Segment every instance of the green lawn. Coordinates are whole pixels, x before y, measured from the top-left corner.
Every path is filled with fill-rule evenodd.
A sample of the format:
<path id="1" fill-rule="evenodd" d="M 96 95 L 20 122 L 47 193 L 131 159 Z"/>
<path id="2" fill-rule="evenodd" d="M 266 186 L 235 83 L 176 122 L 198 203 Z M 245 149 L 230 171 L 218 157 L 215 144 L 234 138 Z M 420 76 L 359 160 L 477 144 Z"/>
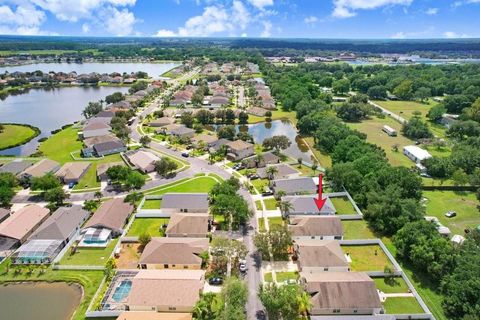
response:
<path id="1" fill-rule="evenodd" d="M 93 188 L 98 188 L 100 187 L 100 183 L 97 179 L 96 171 L 97 167 L 97 163 L 92 163 L 89 168 L 85 174 L 75 186 L 73 189 L 75 190 Z"/>
<path id="2" fill-rule="evenodd" d="M 350 254 L 351 261 L 350 267 L 352 271 L 383 271 L 385 266 L 390 266 L 388 267 L 393 268 L 386 255 L 382 249 L 379 245 L 353 245 L 351 246 L 342 246 L 343 251 Z"/>
<path id="3" fill-rule="evenodd" d="M 477 207 L 479 204 L 474 192 L 435 191 L 424 191 L 423 196 L 429 200 L 426 203 L 426 215 L 430 216 L 434 216 L 438 218 L 442 224 L 450 228 L 453 234 L 458 234 L 463 235 L 465 229 L 469 227 L 471 228 L 480 225 L 480 213 Z M 447 218 L 444 214 L 448 211 L 456 211 L 457 216 L 452 218 Z"/>
<path id="4" fill-rule="evenodd" d="M 320 173 L 319 172 L 317 169 L 315 172 L 309 167 L 305 165 L 298 165 L 298 162 L 290 162 L 289 165 L 296 170 L 299 171 L 302 176 L 316 176 Z"/>
<path id="5" fill-rule="evenodd" d="M 118 241 L 117 239 L 110 241 L 106 248 L 83 248 L 85 247 L 78 248 L 76 253 L 71 256 L 70 251 L 67 251 L 63 258 L 61 259 L 60 264 L 67 265 L 82 265 L 99 266 L 105 265 L 109 258 L 114 248 Z"/>
<path id="6" fill-rule="evenodd" d="M 160 237 L 164 236 L 164 231 L 162 228 L 162 224 L 168 224 L 169 220 L 168 218 L 135 218 L 135 219 L 130 228 L 126 236 L 139 236 L 144 233 L 148 233 L 153 237 Z"/>
<path id="7" fill-rule="evenodd" d="M 269 217 L 268 220 L 268 224 L 270 228 L 274 225 L 278 225 L 282 226 L 284 223 L 284 221 L 282 217 Z"/>
<path id="8" fill-rule="evenodd" d="M 30 127 L 21 125 L 15 125 L 5 124 L 3 126 L 3 130 L 0 134 L 0 150 L 5 149 L 21 144 L 26 143 L 37 135 L 37 132 Z"/>
<path id="9" fill-rule="evenodd" d="M 263 200 L 266 207 L 266 210 L 276 210 L 277 206 L 277 201 L 273 198 L 268 198 L 270 199 L 265 199 Z"/>
<path id="10" fill-rule="evenodd" d="M 343 215 L 350 215 L 357 214 L 356 210 L 355 209 L 350 201 L 347 197 L 333 197 L 329 199 L 332 201 L 332 202 L 336 210 L 336 214 Z"/>
<path id="11" fill-rule="evenodd" d="M 160 199 L 146 199 L 142 207 L 142 209 L 160 209 L 161 204 L 162 200 Z"/>
<path id="12" fill-rule="evenodd" d="M 409 289 L 406 282 L 400 277 L 396 277 L 391 279 L 383 278 L 373 278 L 377 288 L 378 289 L 385 293 L 408 293 Z"/>
<path id="13" fill-rule="evenodd" d="M 346 123 L 350 128 L 355 129 L 367 135 L 367 141 L 377 145 L 384 150 L 389 161 L 394 166 L 404 166 L 411 167 L 415 164 L 410 159 L 403 154 L 403 147 L 407 145 L 411 145 L 415 142 L 401 135 L 401 124 L 390 117 L 381 118 L 373 117 L 371 119 L 360 121 L 362 122 L 350 123 Z M 385 124 L 398 131 L 397 137 L 391 137 L 381 130 Z M 394 151 L 393 147 L 398 144 L 398 151 Z"/>
<path id="14" fill-rule="evenodd" d="M 273 280 L 272 273 L 270 272 L 266 273 L 264 275 L 264 281 L 267 282 L 272 282 Z"/>
<path id="15" fill-rule="evenodd" d="M 258 227 L 260 232 L 262 232 L 266 231 L 265 224 L 265 219 L 263 218 L 259 218 L 258 221 Z"/>
<path id="16" fill-rule="evenodd" d="M 258 179 L 254 180 L 251 180 L 251 183 L 259 193 L 263 192 L 264 188 L 265 187 L 269 185 L 269 180 L 267 179 Z"/>
<path id="17" fill-rule="evenodd" d="M 299 276 L 298 272 L 276 272 L 276 278 L 279 283 L 290 280 L 296 280 L 300 277 Z"/>
<path id="18" fill-rule="evenodd" d="M 303 139 L 308 145 L 311 149 L 314 155 L 318 160 L 319 161 L 319 165 L 324 168 L 331 168 L 332 166 L 332 161 L 330 156 L 322 152 L 315 148 L 314 138 L 312 137 L 304 137 Z"/>
<path id="19" fill-rule="evenodd" d="M 256 209 L 258 210 L 262 210 L 263 208 L 260 200 L 256 200 L 258 201 L 255 201 Z"/>
<path id="20" fill-rule="evenodd" d="M 104 276 L 103 271 L 84 271 L 54 270 L 48 267 L 44 273 L 39 272 L 41 267 L 33 267 L 33 272 L 29 273 L 27 272 L 30 267 L 24 266 L 18 268 L 23 271 L 19 274 L 14 274 L 15 267 L 11 267 L 9 272 L 7 273 L 5 268 L 6 264 L 2 263 L 0 266 L 0 283 L 12 282 L 29 281 L 63 282 L 80 284 L 83 288 L 83 297 L 72 318 L 74 320 L 81 320 L 85 319 L 85 313 L 89 304 L 100 284 Z"/>
<path id="21" fill-rule="evenodd" d="M 205 176 L 201 176 L 188 179 L 183 179 L 169 185 L 163 186 L 159 188 L 148 192 L 148 194 L 157 195 L 161 195 L 167 193 L 208 193 L 218 181 L 217 177 Z"/>
<path id="22" fill-rule="evenodd" d="M 342 224 L 344 232 L 344 239 L 348 240 L 363 239 L 373 239 L 378 238 L 374 234 L 369 228 L 367 224 L 364 220 L 342 220 Z"/>
<path id="23" fill-rule="evenodd" d="M 414 297 L 388 297 L 383 304 L 387 314 L 420 314 L 425 312 L 423 310 L 417 301 Z"/>
<path id="24" fill-rule="evenodd" d="M 57 161 L 63 164 L 64 163 L 72 160 L 70 153 L 78 151 L 82 148 L 82 142 L 78 138 L 78 129 L 73 127 L 69 127 L 51 136 L 45 141 L 40 144 L 39 149 L 44 155 L 50 159 Z"/>

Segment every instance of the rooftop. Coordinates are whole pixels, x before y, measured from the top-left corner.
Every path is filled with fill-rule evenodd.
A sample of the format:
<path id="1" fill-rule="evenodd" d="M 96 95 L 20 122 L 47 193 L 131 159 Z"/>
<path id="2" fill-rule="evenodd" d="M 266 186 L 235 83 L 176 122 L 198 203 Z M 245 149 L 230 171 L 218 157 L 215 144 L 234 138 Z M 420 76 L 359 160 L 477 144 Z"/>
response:
<path id="1" fill-rule="evenodd" d="M 29 205 L 19 210 L 12 214 L 4 221 L 0 225 L 0 236 L 2 236 L 20 240 L 26 236 L 32 229 L 44 219 L 48 216 L 49 210 L 40 206 L 36 205 Z"/>

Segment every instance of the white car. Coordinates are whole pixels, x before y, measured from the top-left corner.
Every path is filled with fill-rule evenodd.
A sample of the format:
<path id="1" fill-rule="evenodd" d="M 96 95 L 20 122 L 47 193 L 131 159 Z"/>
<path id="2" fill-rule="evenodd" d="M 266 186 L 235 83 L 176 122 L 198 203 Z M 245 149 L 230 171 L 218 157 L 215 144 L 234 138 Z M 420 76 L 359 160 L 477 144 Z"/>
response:
<path id="1" fill-rule="evenodd" d="M 239 263 L 239 268 L 240 272 L 245 272 L 247 271 L 246 260 L 240 260 Z"/>

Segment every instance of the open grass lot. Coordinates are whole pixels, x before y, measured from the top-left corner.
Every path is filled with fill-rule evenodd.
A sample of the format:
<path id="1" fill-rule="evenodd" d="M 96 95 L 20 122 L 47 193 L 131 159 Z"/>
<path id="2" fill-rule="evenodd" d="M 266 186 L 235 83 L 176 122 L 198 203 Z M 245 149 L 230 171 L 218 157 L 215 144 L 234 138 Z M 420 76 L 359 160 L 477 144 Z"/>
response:
<path id="1" fill-rule="evenodd" d="M 378 238 L 374 234 L 369 228 L 367 224 L 364 220 L 342 220 L 342 224 L 344 232 L 344 239 L 348 240 L 363 239 L 373 239 Z"/>
<path id="2" fill-rule="evenodd" d="M 297 280 L 299 276 L 298 272 L 276 272 L 277 283 L 278 282 L 284 282 L 290 280 Z"/>
<path id="3" fill-rule="evenodd" d="M 342 246 L 343 251 L 347 254 L 349 254 L 352 261 L 350 265 L 351 271 L 383 271 L 385 266 L 393 267 L 385 254 L 382 249 L 379 245 L 354 245 L 350 246 Z"/>
<path id="4" fill-rule="evenodd" d="M 164 236 L 164 231 L 162 227 L 163 224 L 168 224 L 169 220 L 168 218 L 135 218 L 135 219 L 130 228 L 126 236 L 139 236 L 142 234 L 147 233 L 154 237 L 160 237 Z"/>
<path id="5" fill-rule="evenodd" d="M 310 148 L 318 162 L 319 162 L 319 166 L 325 168 L 331 168 L 332 166 L 332 161 L 330 156 L 322 152 L 315 148 L 314 138 L 312 137 L 303 137 L 303 139 Z"/>
<path id="6" fill-rule="evenodd" d="M 297 122 L 297 121 L 295 112 L 288 112 L 279 110 L 276 110 L 272 111 L 272 118 L 271 116 L 272 121 L 277 120 L 287 120 L 291 121 L 295 126 Z M 248 123 L 251 124 L 255 123 L 264 122 L 266 118 L 267 117 L 262 117 L 256 116 L 249 114 L 249 116 Z"/>
<path id="7" fill-rule="evenodd" d="M 146 199 L 142 207 L 142 209 L 159 209 L 161 205 L 162 200 L 160 199 Z"/>
<path id="8" fill-rule="evenodd" d="M 44 155 L 50 159 L 57 161 L 63 164 L 64 163 L 72 160 L 70 153 L 80 150 L 82 147 L 82 142 L 78 138 L 78 129 L 73 127 L 69 127 L 51 136 L 45 141 L 40 144 L 39 149 Z"/>
<path id="9" fill-rule="evenodd" d="M 433 191 L 424 191 L 423 196 L 429 200 L 426 203 L 426 215 L 430 216 L 434 216 L 438 218 L 442 224 L 450 228 L 453 234 L 458 234 L 463 235 L 465 229 L 469 227 L 471 228 L 480 225 L 480 213 L 477 207 L 479 204 L 474 192 Z M 452 218 L 447 218 L 444 214 L 448 211 L 456 211 L 457 216 Z"/>
<path id="10" fill-rule="evenodd" d="M 415 298 L 416 297 L 388 297 L 383 304 L 387 314 L 418 314 L 425 313 L 421 307 Z"/>
<path id="11" fill-rule="evenodd" d="M 219 181 L 217 177 L 211 176 L 200 176 L 189 179 L 183 179 L 169 185 L 163 186 L 160 188 L 149 191 L 148 194 L 161 195 L 167 193 L 208 193 L 218 181 Z"/>
<path id="12" fill-rule="evenodd" d="M 332 201 L 332 202 L 336 210 L 336 214 L 343 215 L 350 215 L 357 214 L 356 210 L 355 209 L 350 201 L 347 197 L 333 197 L 329 199 Z"/>
<path id="13" fill-rule="evenodd" d="M 78 184 L 72 190 L 88 189 L 93 188 L 100 188 L 100 183 L 97 179 L 96 173 L 98 164 L 104 163 L 117 162 L 123 162 L 122 158 L 121 158 L 120 154 L 115 154 L 104 157 L 98 160 L 90 161 L 91 165 L 84 176 L 80 180 Z M 84 159 L 88 161 L 88 158 Z"/>
<path id="14" fill-rule="evenodd" d="M 290 162 L 289 164 L 291 168 L 292 168 L 300 173 L 300 175 L 305 176 L 316 176 L 318 175 L 320 171 L 318 170 L 315 171 L 315 172 L 309 167 L 305 165 L 299 165 L 298 162 Z"/>
<path id="15" fill-rule="evenodd" d="M 36 136 L 36 131 L 29 127 L 21 125 L 17 125 L 5 124 L 3 126 L 3 130 L 0 134 L 0 150 L 9 148 L 17 145 L 23 143 L 27 142 Z"/>
<path id="16" fill-rule="evenodd" d="M 282 217 L 269 217 L 268 219 L 268 223 L 270 228 L 274 225 L 278 225 L 282 226 L 284 223 L 284 221 Z"/>
<path id="17" fill-rule="evenodd" d="M 81 320 L 85 319 L 85 313 L 89 304 L 100 284 L 104 276 L 103 271 L 85 271 L 53 270 L 48 267 L 44 273 L 39 272 L 40 268 L 35 266 L 32 273 L 27 272 L 30 267 L 21 267 L 22 272 L 19 274 L 15 274 L 12 267 L 8 273 L 6 271 L 6 264 L 2 263 L 0 266 L 0 283 L 11 282 L 45 281 L 50 282 L 58 282 L 77 283 L 83 287 L 83 297 L 72 318 L 74 320 Z"/>
<path id="18" fill-rule="evenodd" d="M 274 198 L 270 198 L 268 199 L 264 199 L 264 203 L 266 208 L 266 210 L 276 210 L 277 206 L 277 202 Z"/>
<path id="19" fill-rule="evenodd" d="M 385 293 L 408 293 L 409 291 L 408 287 L 405 281 L 400 277 L 396 277 L 391 279 L 383 278 L 373 278 L 374 281 L 377 288 L 381 291 Z"/>
<path id="20" fill-rule="evenodd" d="M 264 187 L 268 186 L 269 184 L 269 180 L 267 179 L 255 179 L 257 180 L 252 180 L 250 181 L 251 183 L 260 194 L 264 189 Z"/>
<path id="21" fill-rule="evenodd" d="M 103 266 L 108 260 L 115 246 L 119 239 L 117 239 L 110 241 L 106 248 L 83 248 L 85 247 L 78 248 L 76 253 L 71 256 L 70 251 L 67 251 L 64 256 L 60 261 L 60 264 L 67 265 L 74 265 L 97 266 Z"/>
<path id="22" fill-rule="evenodd" d="M 403 147 L 405 146 L 414 144 L 415 142 L 405 137 L 401 134 L 401 124 L 389 117 L 382 118 L 372 117 L 371 119 L 360 121 L 362 122 L 350 123 L 346 123 L 350 128 L 355 129 L 367 135 L 367 141 L 377 145 L 384 150 L 389 161 L 393 166 L 404 166 L 411 167 L 415 164 L 403 154 Z M 385 124 L 398 131 L 397 137 L 391 137 L 381 130 Z M 398 145 L 398 151 L 393 150 L 393 145 Z"/>
<path id="23" fill-rule="evenodd" d="M 266 273 L 264 275 L 264 281 L 267 282 L 272 282 L 273 280 L 272 273 L 270 272 Z"/>

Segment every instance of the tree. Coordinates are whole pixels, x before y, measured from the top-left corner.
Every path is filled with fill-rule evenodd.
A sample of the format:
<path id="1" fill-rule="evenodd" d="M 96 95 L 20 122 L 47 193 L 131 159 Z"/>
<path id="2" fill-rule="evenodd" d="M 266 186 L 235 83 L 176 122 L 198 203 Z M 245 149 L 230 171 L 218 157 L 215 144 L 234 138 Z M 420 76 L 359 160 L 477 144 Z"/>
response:
<path id="1" fill-rule="evenodd" d="M 343 103 L 337 110 L 337 116 L 345 121 L 359 121 L 368 117 L 372 110 L 372 108 L 369 104 L 359 103 Z"/>
<path id="2" fill-rule="evenodd" d="M 116 103 L 121 101 L 125 98 L 122 92 L 115 92 L 112 94 L 108 95 L 105 97 L 105 101 L 107 104 L 111 104 Z"/>
<path id="3" fill-rule="evenodd" d="M 313 306 L 310 295 L 306 292 L 302 290 L 299 291 L 301 291 L 298 295 L 297 293 L 297 298 L 298 310 L 304 319 L 308 319 L 308 313 L 311 309 Z"/>
<path id="4" fill-rule="evenodd" d="M 425 122 L 424 122 L 418 117 L 412 117 L 408 122 L 403 125 L 402 129 L 402 133 L 407 137 L 413 139 L 431 138 L 433 135 L 428 126 Z"/>
<path id="5" fill-rule="evenodd" d="M 446 109 L 443 104 L 439 104 L 437 105 L 432 107 L 427 114 L 428 119 L 433 122 L 437 122 L 441 120 L 444 114 L 448 111 Z"/>
<path id="6" fill-rule="evenodd" d="M 144 196 L 143 193 L 139 192 L 132 192 L 125 197 L 124 201 L 125 203 L 129 203 L 134 206 L 140 201 L 141 201 Z"/>
<path id="7" fill-rule="evenodd" d="M 43 198 L 47 201 L 58 206 L 62 205 L 65 199 L 68 199 L 70 195 L 65 193 L 65 191 L 60 187 L 57 187 L 44 191 Z"/>
<path id="8" fill-rule="evenodd" d="M 480 98 L 477 98 L 469 108 L 466 108 L 463 110 L 466 118 L 477 122 L 480 122 Z"/>
<path id="9" fill-rule="evenodd" d="M 246 112 L 242 111 L 239 114 L 238 118 L 239 120 L 239 124 L 248 124 L 249 115 Z"/>
<path id="10" fill-rule="evenodd" d="M 267 149 L 274 149 L 277 154 L 281 151 L 279 150 L 284 150 L 290 147 L 291 146 L 291 142 L 289 138 L 287 136 L 283 135 L 274 135 L 273 137 L 267 138 L 263 141 L 262 146 Z"/>
<path id="11" fill-rule="evenodd" d="M 99 206 L 99 201 L 95 200 L 86 200 L 83 205 L 83 209 L 88 211 L 90 212 L 94 212 Z"/>
<path id="12" fill-rule="evenodd" d="M 399 85 L 394 88 L 393 93 L 397 97 L 402 100 L 408 100 L 412 98 L 412 86 L 413 82 L 410 80 L 403 80 Z"/>
<path id="13" fill-rule="evenodd" d="M 297 285 L 289 285 L 279 286 L 274 283 L 267 283 L 269 284 L 260 285 L 258 292 L 258 296 L 266 310 L 269 320 L 294 319 L 298 319 L 299 314 L 305 315 L 311 307 L 310 299 L 309 295 L 305 293 L 301 287 Z"/>
<path id="14" fill-rule="evenodd" d="M 192 128 L 194 122 L 194 118 L 191 112 L 184 112 L 183 114 L 182 112 L 181 118 L 180 120 L 182 124 L 189 128 Z"/>
<path id="15" fill-rule="evenodd" d="M 452 175 L 452 179 L 454 183 L 455 186 L 462 186 L 466 185 L 469 181 L 469 178 L 467 174 L 460 168 L 456 170 L 455 170 Z"/>
<path id="16" fill-rule="evenodd" d="M 221 307 L 218 305 L 217 294 L 209 292 L 207 293 L 203 293 L 200 298 L 195 305 L 193 311 L 194 318 L 197 320 L 208 320 L 217 319 L 218 316 L 216 311 Z"/>
<path id="17" fill-rule="evenodd" d="M 205 125 L 210 124 L 214 122 L 214 115 L 211 111 L 204 109 L 200 109 L 195 115 L 196 120 L 203 125 Z"/>
<path id="18" fill-rule="evenodd" d="M 244 224 L 248 219 L 252 215 L 245 200 L 240 196 L 236 194 L 218 194 L 214 199 L 213 203 L 211 207 L 211 212 L 215 215 L 221 215 L 225 218 L 225 223 L 230 226 L 234 229 L 237 229 L 240 224 Z"/>
<path id="19" fill-rule="evenodd" d="M 43 190 L 43 191 L 59 187 L 61 186 L 59 179 L 54 175 L 52 173 L 48 173 L 43 176 L 39 177 L 33 177 L 31 181 L 31 189 L 34 190 Z"/>
<path id="20" fill-rule="evenodd" d="M 334 92 L 338 94 L 346 94 L 349 92 L 350 88 L 350 81 L 347 79 L 341 79 L 334 82 L 332 88 L 333 92 Z"/>
<path id="21" fill-rule="evenodd" d="M 269 259 L 271 254 L 275 260 L 285 260 L 288 256 L 288 249 L 292 244 L 291 233 L 286 226 L 276 224 L 271 226 L 267 232 L 261 233 L 257 233 L 254 238 L 255 245 L 261 254 L 264 259 Z"/>
<path id="22" fill-rule="evenodd" d="M 315 173 L 318 168 L 318 162 L 314 160 L 311 166 L 311 168 L 314 174 L 315 174 Z"/>
<path id="23" fill-rule="evenodd" d="M 218 130 L 217 134 L 219 139 L 221 139 L 234 140 L 236 135 L 236 131 L 234 126 L 230 125 L 225 125 L 227 126 L 223 126 Z"/>
<path id="24" fill-rule="evenodd" d="M 82 114 L 86 119 L 88 119 L 96 115 L 103 110 L 101 103 L 97 102 L 89 102 L 87 106 L 83 111 Z"/>
<path id="25" fill-rule="evenodd" d="M 146 177 L 140 173 L 141 172 L 131 170 L 127 176 L 127 177 L 124 183 L 126 188 L 129 189 L 139 189 L 145 185 Z"/>
<path id="26" fill-rule="evenodd" d="M 232 277 L 226 280 L 220 294 L 221 300 L 221 307 L 219 311 L 219 320 L 245 320 L 245 306 L 247 302 L 248 293 L 248 289 L 245 282 L 236 278 Z"/>
<path id="27" fill-rule="evenodd" d="M 386 99 L 387 97 L 387 89 L 383 86 L 373 86 L 369 88 L 367 92 L 368 96 L 372 99 Z"/>
<path id="28" fill-rule="evenodd" d="M 425 87 L 421 87 L 417 89 L 414 94 L 415 98 L 421 101 L 422 103 L 426 101 L 432 95 L 431 90 L 430 88 Z"/>
<path id="29" fill-rule="evenodd" d="M 136 81 L 129 89 L 129 93 L 132 94 L 138 91 L 147 89 L 148 85 L 148 82 L 144 81 Z"/>
<path id="30" fill-rule="evenodd" d="M 145 248 L 147 244 L 151 241 L 151 235 L 149 233 L 145 232 L 141 234 L 140 234 L 138 238 L 138 240 L 142 248 Z"/>
<path id="31" fill-rule="evenodd" d="M 268 178 L 269 180 L 274 179 L 275 174 L 279 173 L 278 172 L 278 168 L 275 166 L 269 166 L 266 171 L 268 175 Z"/>
<path id="32" fill-rule="evenodd" d="M 162 157 L 160 160 L 155 162 L 155 171 L 160 175 L 164 177 L 168 176 L 178 168 L 178 164 L 175 161 L 168 157 Z"/>
<path id="33" fill-rule="evenodd" d="M 0 185 L 0 206 L 7 207 L 8 207 L 15 194 L 13 188 L 4 185 Z"/>
<path id="34" fill-rule="evenodd" d="M 143 147 L 147 147 L 151 142 L 152 140 L 149 136 L 145 135 L 140 138 L 140 142 Z"/>

